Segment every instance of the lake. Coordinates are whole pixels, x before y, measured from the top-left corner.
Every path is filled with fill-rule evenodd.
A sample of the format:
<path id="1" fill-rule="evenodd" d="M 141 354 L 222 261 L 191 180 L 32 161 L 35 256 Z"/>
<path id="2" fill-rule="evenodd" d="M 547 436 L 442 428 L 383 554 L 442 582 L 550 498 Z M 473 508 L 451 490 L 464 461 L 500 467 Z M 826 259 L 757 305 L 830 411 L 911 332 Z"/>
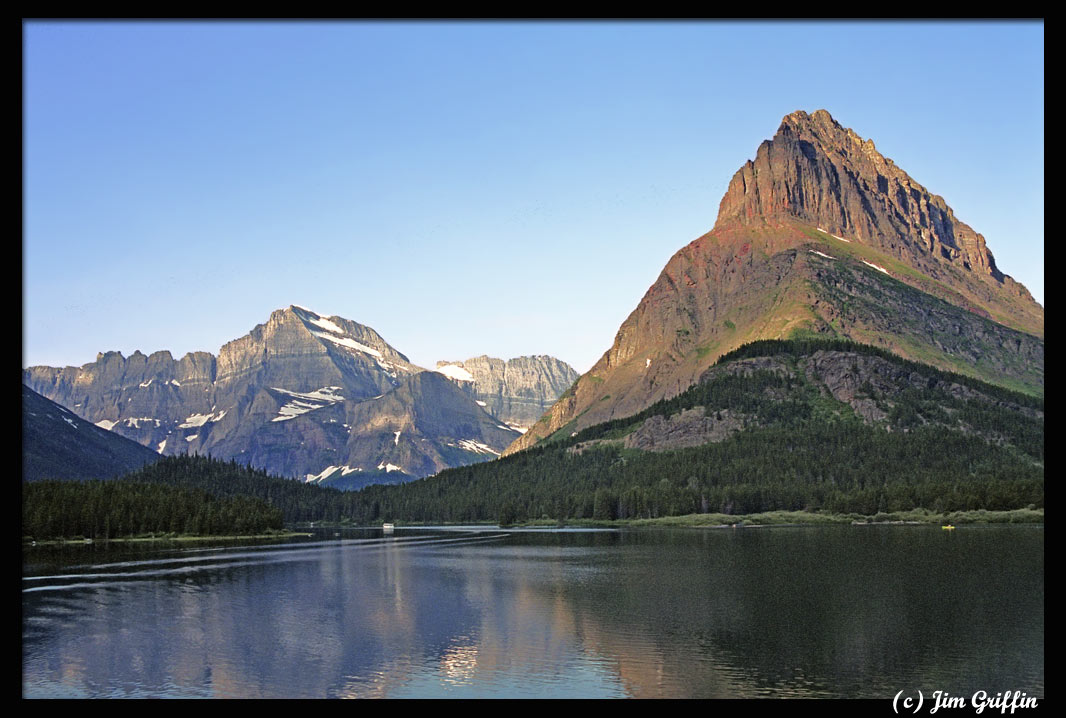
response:
<path id="1" fill-rule="evenodd" d="M 961 526 L 953 532 L 934 526 L 829 526 L 722 529 L 589 530 L 402 529 L 387 537 L 378 529 L 327 531 L 310 538 L 270 544 L 175 548 L 115 544 L 24 550 L 22 609 L 23 693 L 26 697 L 442 698 L 505 697 L 638 697 L 719 698 L 752 697 L 860 697 L 890 700 L 901 690 L 969 696 L 978 690 L 1044 696 L 1044 526 Z"/>

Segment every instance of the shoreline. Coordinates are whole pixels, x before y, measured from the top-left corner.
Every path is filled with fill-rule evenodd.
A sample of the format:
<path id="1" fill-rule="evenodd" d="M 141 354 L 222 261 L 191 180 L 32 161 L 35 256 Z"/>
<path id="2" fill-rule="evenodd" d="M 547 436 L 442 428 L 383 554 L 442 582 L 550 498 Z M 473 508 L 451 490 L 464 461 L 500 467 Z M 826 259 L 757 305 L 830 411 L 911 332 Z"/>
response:
<path id="1" fill-rule="evenodd" d="M 847 525 L 860 526 L 888 526 L 957 525 L 1044 524 L 1044 509 L 1024 508 L 1009 510 L 978 510 L 947 512 L 934 512 L 923 509 L 867 515 L 857 514 L 825 514 L 800 511 L 778 511 L 761 513 L 732 515 L 716 513 L 680 515 L 653 518 L 601 519 L 572 519 L 561 522 L 553 519 L 540 519 L 517 522 L 500 528 L 657 528 L 749 528 L 771 526 Z M 394 519 L 395 528 L 434 526 L 462 526 L 477 525 L 498 526 L 495 522 L 487 519 L 480 522 L 402 522 Z M 342 522 L 329 523 L 315 521 L 315 528 L 381 529 L 381 524 L 357 525 Z"/>
<path id="2" fill-rule="evenodd" d="M 211 541 L 259 540 L 266 539 L 304 537 L 311 537 L 311 533 L 299 531 L 285 531 L 277 533 L 244 535 L 178 535 L 119 537 L 95 539 L 77 538 L 61 539 L 26 540 L 22 542 L 24 547 L 41 546 L 74 545 L 89 545 L 115 543 L 161 542 L 172 543 L 185 543 Z"/>
<path id="3" fill-rule="evenodd" d="M 935 512 L 918 509 L 901 512 L 886 512 L 870 515 L 848 514 L 816 514 L 800 511 L 783 511 L 731 516 L 720 514 L 696 514 L 648 519 L 627 519 L 623 525 L 638 527 L 745 528 L 772 526 L 842 525 L 861 526 L 925 526 L 948 525 L 1044 524 L 1044 509 L 1020 509 L 1000 511 L 979 510 L 948 512 Z"/>

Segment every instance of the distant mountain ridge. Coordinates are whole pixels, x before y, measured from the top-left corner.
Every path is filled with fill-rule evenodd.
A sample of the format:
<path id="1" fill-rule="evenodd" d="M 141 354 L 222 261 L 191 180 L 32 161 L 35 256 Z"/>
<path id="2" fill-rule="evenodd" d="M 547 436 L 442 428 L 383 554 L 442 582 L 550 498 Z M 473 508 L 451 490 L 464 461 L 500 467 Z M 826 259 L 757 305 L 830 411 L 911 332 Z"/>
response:
<path id="1" fill-rule="evenodd" d="M 430 475 L 444 468 L 494 458 L 520 433 L 491 416 L 465 391 L 443 375 L 414 365 L 371 328 L 337 316 L 327 316 L 297 305 L 274 311 L 267 321 L 240 338 L 224 344 L 217 357 L 207 352 L 190 353 L 176 361 L 167 351 L 123 357 L 118 351 L 98 354 L 96 361 L 81 367 L 30 367 L 23 372 L 24 383 L 85 419 L 165 455 L 207 453 L 284 476 L 351 488 L 374 482 L 393 482 Z"/>
<path id="2" fill-rule="evenodd" d="M 479 405 L 502 422 L 524 434 L 573 383 L 579 376 L 571 366 L 553 357 L 541 355 L 520 357 L 504 360 L 483 355 L 457 362 L 437 361 L 436 371 L 443 373 L 471 395 Z"/>
<path id="3" fill-rule="evenodd" d="M 611 347 L 506 454 L 524 449 L 557 432 L 572 433 L 602 422 L 632 415 L 655 402 L 685 392 L 718 357 L 748 342 L 812 335 L 848 339 L 889 349 L 896 355 L 1041 396 L 1044 383 L 1044 310 L 1025 289 L 998 268 L 982 236 L 956 218 L 943 199 L 929 192 L 853 131 L 842 127 L 823 109 L 810 115 L 801 111 L 785 116 L 778 130 L 732 178 L 711 231 L 677 251 L 619 330 Z"/>

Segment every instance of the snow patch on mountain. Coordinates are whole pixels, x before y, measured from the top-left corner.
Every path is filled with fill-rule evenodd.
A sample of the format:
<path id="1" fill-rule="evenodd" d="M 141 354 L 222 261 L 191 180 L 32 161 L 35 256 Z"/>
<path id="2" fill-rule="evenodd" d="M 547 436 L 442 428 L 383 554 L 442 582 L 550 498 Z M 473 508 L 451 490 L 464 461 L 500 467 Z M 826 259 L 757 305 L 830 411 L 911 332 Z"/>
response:
<path id="1" fill-rule="evenodd" d="M 276 387 L 271 387 L 272 390 L 295 397 L 312 401 L 323 401 L 331 403 L 345 400 L 338 392 L 343 388 L 338 386 L 323 387 L 312 392 L 297 392 Z"/>
<path id="2" fill-rule="evenodd" d="M 200 414 L 198 413 L 190 415 L 178 428 L 193 428 L 200 427 L 209 422 L 216 422 L 222 418 L 226 412 L 224 410 L 216 416 L 212 413 L 206 414 Z"/>
<path id="3" fill-rule="evenodd" d="M 447 444 L 450 446 L 455 446 L 469 452 L 480 454 L 490 454 L 496 456 L 500 456 L 499 452 L 484 444 L 475 440 L 469 439 L 460 439 L 457 444 Z"/>
<path id="4" fill-rule="evenodd" d="M 397 370 L 410 371 L 403 367 L 398 367 L 388 362 L 381 359 L 376 359 L 375 361 L 381 369 L 394 379 L 397 379 Z"/>
<path id="5" fill-rule="evenodd" d="M 364 471 L 359 467 L 352 467 L 345 465 L 336 466 L 330 465 L 318 474 L 306 474 L 304 483 L 320 483 L 329 478 L 331 478 L 339 472 L 342 477 L 357 472 Z"/>
<path id="6" fill-rule="evenodd" d="M 378 351 L 347 337 L 339 337 L 322 332 L 311 331 L 312 335 L 344 347 L 374 356 L 378 359 L 382 359 L 383 355 Z"/>
<path id="7" fill-rule="evenodd" d="M 161 420 L 149 417 L 130 417 L 122 421 L 127 427 L 138 429 L 140 428 L 140 422 L 153 422 L 156 427 L 160 426 Z M 182 428 L 188 428 L 187 426 Z"/>
<path id="8" fill-rule="evenodd" d="M 444 375 L 451 379 L 461 382 L 473 382 L 474 378 L 472 374 L 463 367 L 456 365 L 444 365 L 438 367 L 435 371 Z"/>
<path id="9" fill-rule="evenodd" d="M 345 331 L 338 325 L 328 319 L 318 317 L 309 321 L 313 324 L 330 332 L 338 334 L 345 334 Z"/>
<path id="10" fill-rule="evenodd" d="M 889 272 L 885 268 L 873 263 L 869 262 L 865 260 L 862 260 L 863 263 L 887 275 L 891 276 Z"/>
<path id="11" fill-rule="evenodd" d="M 271 390 L 293 397 L 293 398 L 280 408 L 278 416 L 271 419 L 272 423 L 289 420 L 306 413 L 340 402 L 344 401 L 344 397 L 339 394 L 341 387 L 332 386 L 319 388 L 313 392 L 296 392 L 272 386 Z"/>

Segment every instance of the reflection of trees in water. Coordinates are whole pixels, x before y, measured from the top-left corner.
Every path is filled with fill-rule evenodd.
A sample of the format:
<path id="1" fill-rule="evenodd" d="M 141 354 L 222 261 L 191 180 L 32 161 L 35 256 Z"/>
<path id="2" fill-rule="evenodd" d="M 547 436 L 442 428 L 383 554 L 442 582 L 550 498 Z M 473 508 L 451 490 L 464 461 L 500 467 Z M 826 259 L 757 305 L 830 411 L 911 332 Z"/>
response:
<path id="1" fill-rule="evenodd" d="M 832 529 L 746 529 L 675 533 L 681 540 L 665 552 L 653 537 L 647 547 L 631 546 L 609 570 L 610 580 L 594 581 L 569 594 L 575 613 L 595 615 L 603 631 L 619 636 L 639 632 L 661 655 L 678 695 L 710 695 L 720 691 L 709 679 L 721 680 L 732 694 L 813 694 L 881 696 L 905 683 L 961 693 L 1008 680 L 1035 695 L 1043 690 L 1043 534 L 1041 529 L 971 529 L 953 536 L 928 527 L 843 527 Z"/>
<path id="2" fill-rule="evenodd" d="M 393 542 L 323 548 L 300 560 L 230 568 L 192 579 L 158 580 L 31 599 L 27 615 L 37 615 L 26 671 L 44 671 L 52 680 L 73 686 L 138 686 L 151 694 L 175 686 L 188 693 L 224 696 L 393 696 L 435 691 L 452 696 L 483 687 L 532 691 L 584 684 L 594 690 L 643 697 L 730 697 L 750 695 L 883 695 L 891 686 L 918 685 L 957 693 L 1002 685 L 1004 679 L 1033 696 L 1043 693 L 1043 533 L 1041 529 L 966 529 L 951 534 L 923 527 L 843 527 L 829 528 L 517 534 L 502 542 L 422 545 Z"/>

